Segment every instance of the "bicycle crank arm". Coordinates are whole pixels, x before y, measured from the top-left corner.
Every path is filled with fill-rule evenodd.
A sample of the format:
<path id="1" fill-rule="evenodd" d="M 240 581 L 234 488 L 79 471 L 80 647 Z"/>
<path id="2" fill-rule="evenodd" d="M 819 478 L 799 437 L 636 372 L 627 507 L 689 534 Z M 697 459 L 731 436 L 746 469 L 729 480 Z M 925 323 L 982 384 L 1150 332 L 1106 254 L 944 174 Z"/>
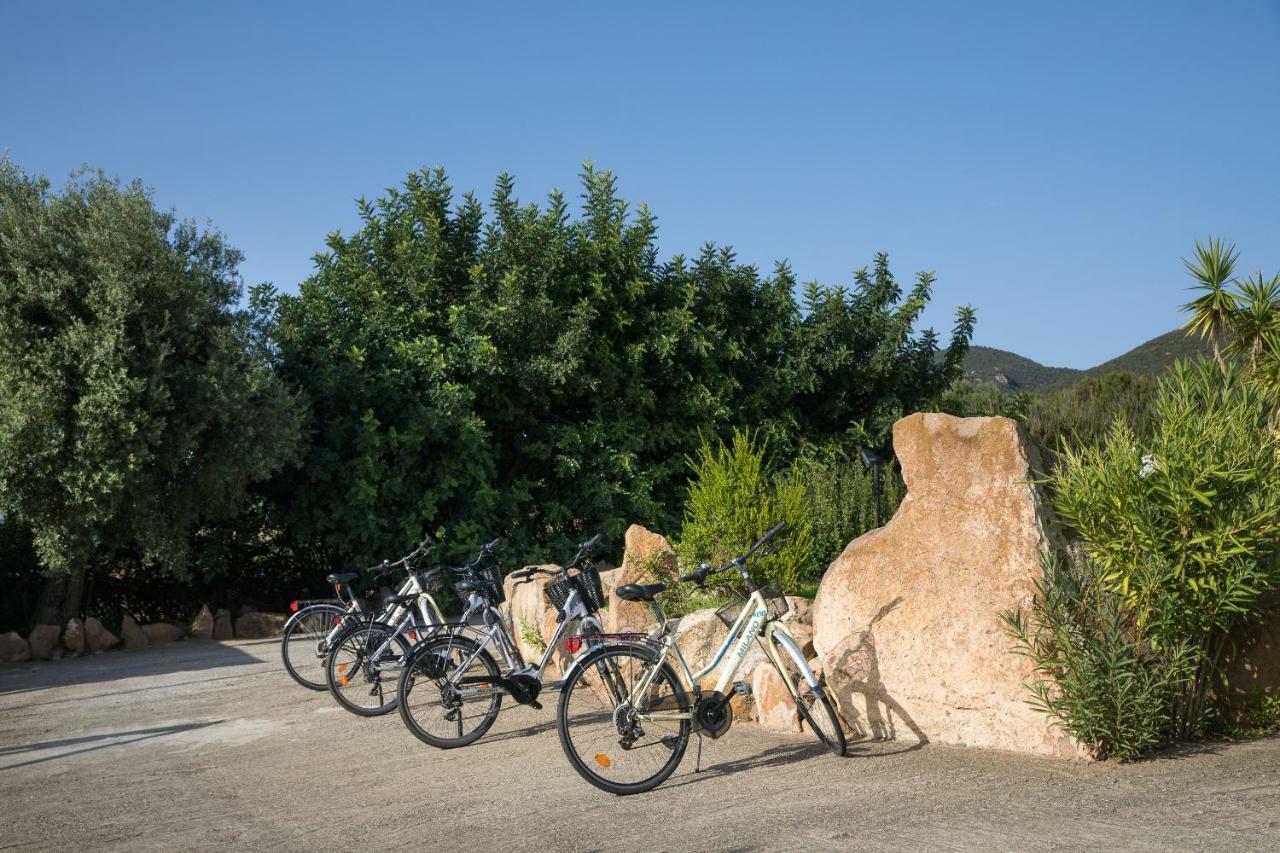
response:
<path id="1" fill-rule="evenodd" d="M 503 677 L 479 676 L 466 676 L 458 680 L 457 684 L 491 684 L 505 692 L 518 702 L 529 705 L 541 711 L 542 707 L 537 698 L 542 688 L 541 682 L 533 676 L 521 674 L 515 674 Z"/>

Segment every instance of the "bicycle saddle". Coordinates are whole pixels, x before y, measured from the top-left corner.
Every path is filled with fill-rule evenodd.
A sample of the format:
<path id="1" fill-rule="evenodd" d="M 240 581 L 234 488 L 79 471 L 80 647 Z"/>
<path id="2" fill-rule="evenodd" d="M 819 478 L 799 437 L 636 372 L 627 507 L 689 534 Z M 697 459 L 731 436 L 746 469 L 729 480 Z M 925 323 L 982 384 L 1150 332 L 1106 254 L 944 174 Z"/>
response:
<path id="1" fill-rule="evenodd" d="M 330 573 L 325 579 L 330 583 L 347 583 L 355 579 L 359 574 L 355 572 Z"/>
<path id="2" fill-rule="evenodd" d="M 638 602 L 652 602 L 655 596 L 667 588 L 665 583 L 656 583 L 654 584 L 628 584 L 619 586 L 616 590 L 618 597 L 627 601 Z"/>

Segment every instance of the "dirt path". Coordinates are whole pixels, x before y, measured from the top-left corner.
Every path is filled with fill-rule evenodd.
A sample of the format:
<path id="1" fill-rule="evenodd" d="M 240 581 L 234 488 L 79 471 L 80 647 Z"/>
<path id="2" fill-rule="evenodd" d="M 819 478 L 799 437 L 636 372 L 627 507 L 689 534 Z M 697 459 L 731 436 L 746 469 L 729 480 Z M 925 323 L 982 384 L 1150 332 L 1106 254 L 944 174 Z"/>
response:
<path id="1" fill-rule="evenodd" d="M 0 669 L 0 849 L 200 849 L 327 850 L 423 848 L 494 850 L 999 850 L 1102 849 L 1280 850 L 1280 738 L 1189 751 L 1131 766 L 1089 766 L 979 751 L 892 743 L 855 743 L 847 760 L 826 756 L 807 739 L 779 738 L 742 726 L 703 748 L 703 773 L 694 773 L 694 748 L 670 782 L 651 794 L 617 799 L 589 787 L 568 768 L 555 735 L 553 710 L 506 709 L 491 734 L 471 748 L 443 752 L 429 749 L 404 731 L 397 715 L 364 721 L 345 713 L 326 695 L 296 688 L 279 667 L 276 642 L 186 643 L 140 652 Z"/>

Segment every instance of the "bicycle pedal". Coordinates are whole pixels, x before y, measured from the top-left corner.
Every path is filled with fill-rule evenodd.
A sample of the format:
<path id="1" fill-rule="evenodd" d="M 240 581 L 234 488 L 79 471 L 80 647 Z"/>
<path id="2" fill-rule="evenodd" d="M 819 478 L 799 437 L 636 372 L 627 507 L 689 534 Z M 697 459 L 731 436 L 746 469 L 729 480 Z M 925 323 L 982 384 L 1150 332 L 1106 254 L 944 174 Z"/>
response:
<path id="1" fill-rule="evenodd" d="M 542 704 L 535 700 L 528 702 L 530 706 L 536 710 L 542 710 L 543 708 Z"/>
<path id="2" fill-rule="evenodd" d="M 733 681 L 732 692 L 737 695 L 748 696 L 752 695 L 753 691 L 749 683 L 743 680 Z"/>

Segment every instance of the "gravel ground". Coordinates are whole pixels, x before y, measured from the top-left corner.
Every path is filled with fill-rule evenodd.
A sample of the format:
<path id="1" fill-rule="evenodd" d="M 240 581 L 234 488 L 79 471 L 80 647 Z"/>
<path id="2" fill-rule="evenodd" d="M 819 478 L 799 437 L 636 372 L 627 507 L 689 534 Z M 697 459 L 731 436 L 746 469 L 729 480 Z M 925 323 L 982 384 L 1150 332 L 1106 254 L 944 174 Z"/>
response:
<path id="1" fill-rule="evenodd" d="M 276 642 L 187 643 L 143 651 L 0 669 L 0 849 L 176 850 L 181 849 L 330 850 L 424 848 L 495 850 L 1054 850 L 1280 850 L 1280 738 L 1186 749 L 1128 766 L 1090 765 L 992 752 L 900 743 L 854 743 L 846 760 L 830 757 L 807 738 L 783 738 L 741 725 L 703 748 L 701 772 L 695 772 L 694 745 L 673 778 L 652 794 L 615 799 L 577 778 L 560 751 L 551 704 L 543 711 L 508 705 L 490 735 L 466 750 L 436 751 L 411 738 L 395 714 L 367 720 L 348 715 L 326 695 L 297 688 L 282 672 Z"/>

